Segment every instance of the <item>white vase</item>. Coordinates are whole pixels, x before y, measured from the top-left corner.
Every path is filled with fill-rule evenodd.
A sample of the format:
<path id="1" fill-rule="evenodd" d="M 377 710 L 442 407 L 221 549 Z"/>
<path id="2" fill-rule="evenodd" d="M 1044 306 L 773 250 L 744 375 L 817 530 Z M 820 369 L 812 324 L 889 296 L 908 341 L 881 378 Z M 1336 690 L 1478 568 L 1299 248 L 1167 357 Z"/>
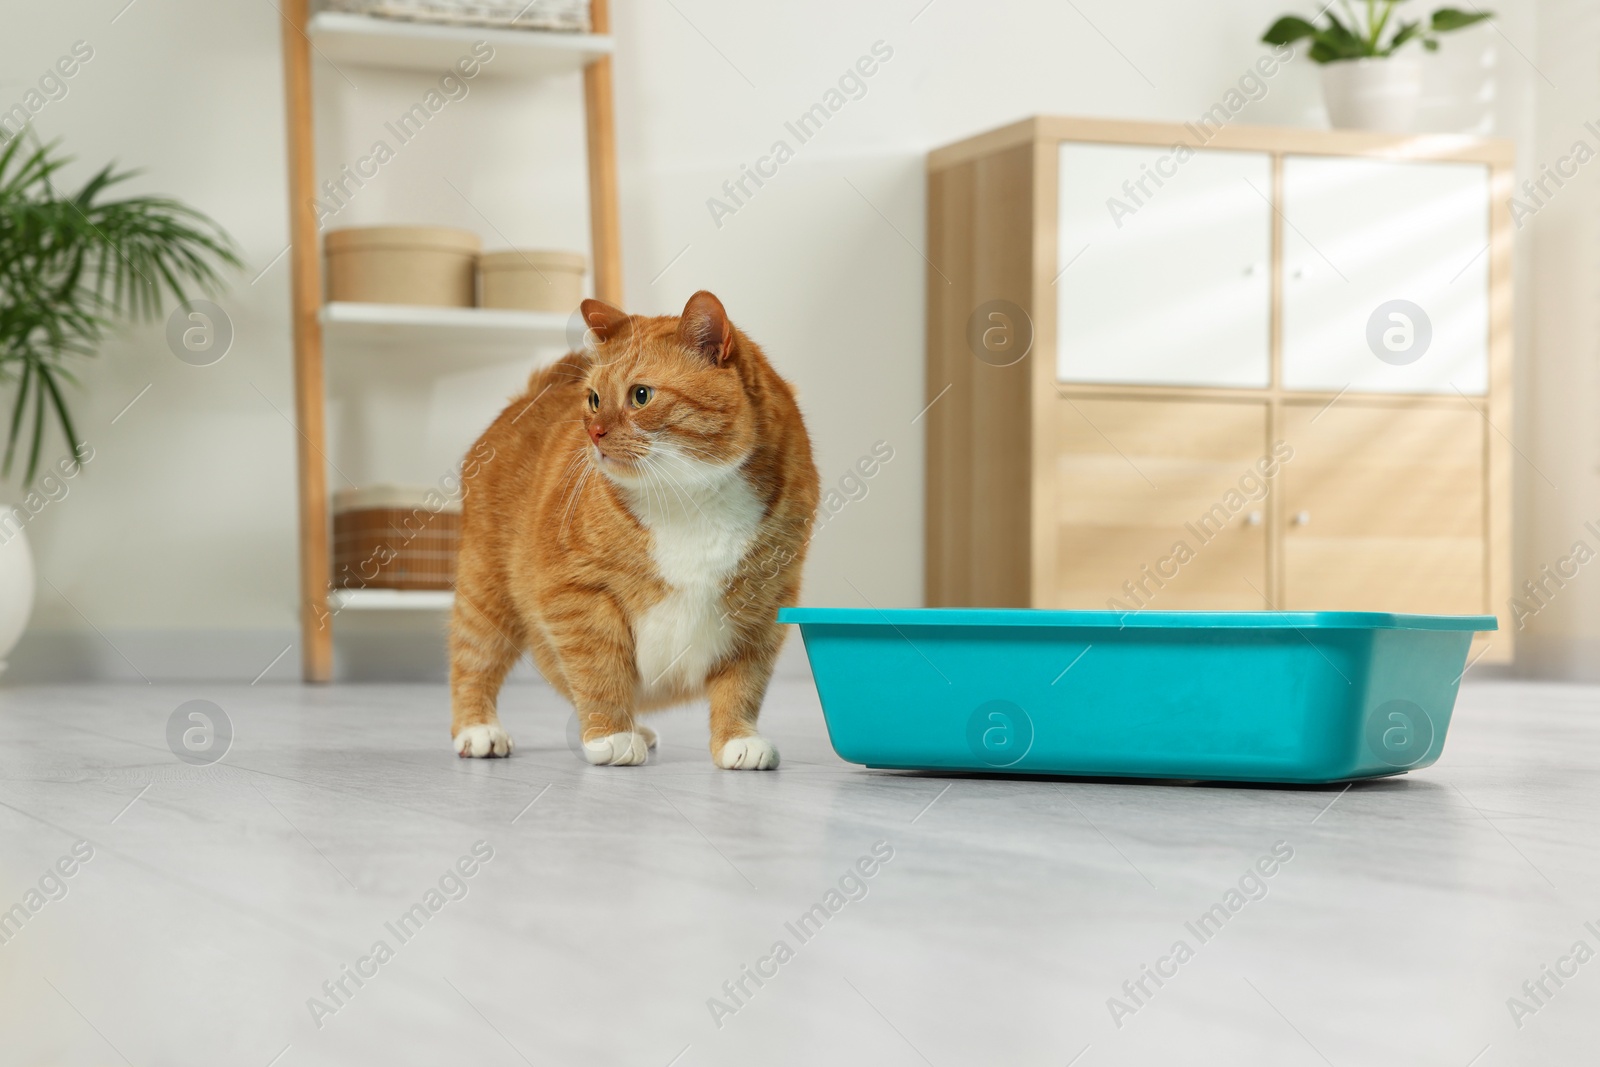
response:
<path id="1" fill-rule="evenodd" d="M 35 593 L 34 564 L 26 534 L 20 524 L 24 516 L 6 505 L 0 505 L 0 673 L 4 672 L 7 657 L 21 636 L 32 610 Z"/>
<path id="2" fill-rule="evenodd" d="M 1422 91 L 1423 67 L 1416 57 L 1367 58 L 1326 63 L 1320 69 L 1324 102 L 1331 122 L 1335 128 L 1394 133 L 1410 132 Z"/>

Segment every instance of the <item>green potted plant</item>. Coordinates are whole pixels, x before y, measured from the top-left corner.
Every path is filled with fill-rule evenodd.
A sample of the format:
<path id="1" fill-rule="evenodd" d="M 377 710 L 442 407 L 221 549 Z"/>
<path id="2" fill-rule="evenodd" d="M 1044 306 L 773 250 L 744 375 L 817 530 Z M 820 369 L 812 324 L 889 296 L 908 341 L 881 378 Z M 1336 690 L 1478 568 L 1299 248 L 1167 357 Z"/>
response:
<path id="1" fill-rule="evenodd" d="M 1314 21 L 1291 15 L 1277 19 L 1261 38 L 1264 43 L 1279 45 L 1311 40 L 1309 57 L 1320 66 L 1324 101 L 1334 127 L 1407 133 L 1413 120 L 1422 85 L 1422 68 L 1410 44 L 1417 41 L 1425 51 L 1438 51 L 1440 34 L 1459 30 L 1493 17 L 1493 12 L 1440 7 L 1425 19 L 1396 19 L 1397 9 L 1408 0 L 1365 0 L 1356 5 L 1349 0 L 1329 4 Z"/>
<path id="2" fill-rule="evenodd" d="M 35 578 L 25 528 L 34 513 L 59 493 L 59 477 L 75 475 L 93 447 L 77 435 L 69 407 L 74 361 L 93 355 L 119 322 L 154 318 L 173 302 L 183 303 L 187 286 L 213 290 L 221 284 L 220 268 L 241 265 L 229 237 L 210 218 L 176 201 L 154 196 L 111 198 L 105 194 L 134 175 L 109 163 L 71 193 L 58 190 L 56 182 L 70 160 L 24 131 L 0 144 L 0 402 L 9 419 L 0 469 L 0 480 L 11 479 L 21 457 L 19 508 L 0 500 L 0 670 L 31 610 Z M 59 462 L 44 462 L 52 427 L 64 440 Z"/>

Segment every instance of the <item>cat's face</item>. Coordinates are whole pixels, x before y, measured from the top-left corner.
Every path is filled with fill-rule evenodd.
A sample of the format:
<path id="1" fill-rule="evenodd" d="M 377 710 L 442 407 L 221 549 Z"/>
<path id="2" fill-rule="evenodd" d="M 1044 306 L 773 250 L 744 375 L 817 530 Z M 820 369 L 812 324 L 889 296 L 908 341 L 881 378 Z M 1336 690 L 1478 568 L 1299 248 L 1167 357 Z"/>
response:
<path id="1" fill-rule="evenodd" d="M 691 297 L 681 317 L 635 318 L 598 301 L 584 300 L 581 311 L 594 339 L 594 354 L 584 380 L 582 422 L 589 439 L 589 461 L 616 483 L 632 487 L 710 484 L 734 471 L 751 451 L 754 422 L 736 361 L 738 342 L 719 300 L 704 290 Z"/>

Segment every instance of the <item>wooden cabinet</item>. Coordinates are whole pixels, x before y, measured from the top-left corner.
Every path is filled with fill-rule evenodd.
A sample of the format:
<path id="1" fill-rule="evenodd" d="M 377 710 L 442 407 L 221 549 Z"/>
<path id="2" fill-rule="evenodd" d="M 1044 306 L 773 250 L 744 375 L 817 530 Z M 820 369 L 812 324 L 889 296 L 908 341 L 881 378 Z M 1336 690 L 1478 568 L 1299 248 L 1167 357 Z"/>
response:
<path id="1" fill-rule="evenodd" d="M 1287 390 L 1484 395 L 1488 386 L 1489 166 L 1481 163 L 1426 162 L 1288 155 L 1282 165 L 1283 211 L 1292 224 L 1284 231 L 1283 384 Z M 1374 358 L 1372 332 L 1386 358 Z"/>
<path id="2" fill-rule="evenodd" d="M 1489 429 L 1471 406 L 1460 400 L 1446 406 L 1409 407 L 1285 404 L 1281 431 L 1295 453 L 1280 475 L 1284 515 L 1282 604 L 1287 610 L 1375 610 L 1401 612 L 1476 613 L 1484 610 L 1488 592 L 1484 459 Z"/>
<path id="3" fill-rule="evenodd" d="M 1059 608 L 1106 608 L 1109 597 L 1119 599 L 1128 608 L 1260 610 L 1267 585 L 1266 500 L 1271 480 L 1255 465 L 1269 449 L 1266 404 L 1246 402 L 1061 397 L 1054 420 L 1053 480 L 1057 485 L 1047 571 L 1056 577 L 1036 606 Z"/>
<path id="4" fill-rule="evenodd" d="M 1057 376 L 1061 381 L 1266 387 L 1270 376 L 1270 309 L 1271 214 L 1261 196 L 1272 185 L 1272 157 L 1262 152 L 1204 152 L 1185 162 L 1180 176 L 1167 148 L 1066 142 L 1060 145 L 1059 246 L 1063 256 L 1057 284 Z M 1122 184 L 1145 176 L 1146 188 L 1158 193 L 1125 212 L 1108 210 L 1108 189 L 1123 197 Z M 1165 170 L 1174 174 L 1158 188 L 1152 184 Z"/>
<path id="5" fill-rule="evenodd" d="M 1483 139 L 1035 118 L 932 152 L 928 172 L 927 601 L 932 606 L 1338 610 L 1500 614 L 1504 627 L 1510 590 L 1510 145 Z M 1511 658 L 1510 630 L 1479 640 L 1489 661 Z"/>

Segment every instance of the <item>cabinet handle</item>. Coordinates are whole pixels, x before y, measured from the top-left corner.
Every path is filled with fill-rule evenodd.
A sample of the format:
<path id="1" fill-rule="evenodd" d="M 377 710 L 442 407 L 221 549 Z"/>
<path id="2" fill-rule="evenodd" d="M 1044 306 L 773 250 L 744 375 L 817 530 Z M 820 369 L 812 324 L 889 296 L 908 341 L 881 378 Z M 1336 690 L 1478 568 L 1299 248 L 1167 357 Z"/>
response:
<path id="1" fill-rule="evenodd" d="M 1311 518 L 1309 511 L 1300 511 L 1293 516 L 1292 523 L 1297 526 L 1304 526 L 1310 524 Z"/>
<path id="2" fill-rule="evenodd" d="M 1246 517 L 1246 524 L 1250 526 L 1258 526 L 1262 524 L 1263 520 L 1263 513 L 1257 509 L 1248 513 Z"/>

